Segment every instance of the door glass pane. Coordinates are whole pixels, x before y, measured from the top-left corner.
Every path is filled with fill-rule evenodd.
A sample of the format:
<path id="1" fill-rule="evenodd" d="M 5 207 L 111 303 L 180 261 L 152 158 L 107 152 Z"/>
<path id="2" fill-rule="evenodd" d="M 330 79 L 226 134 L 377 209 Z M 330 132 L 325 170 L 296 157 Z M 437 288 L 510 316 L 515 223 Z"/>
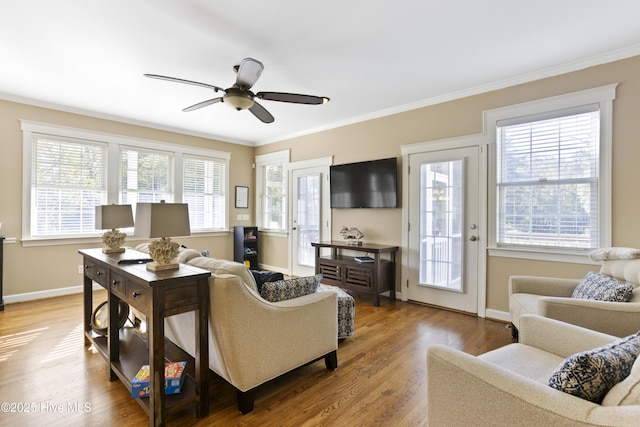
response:
<path id="1" fill-rule="evenodd" d="M 422 164 L 420 170 L 420 242 L 419 285 L 430 286 L 456 291 L 462 291 L 462 271 L 463 243 L 462 239 L 463 215 L 463 160 L 458 160 L 452 161 Z"/>
<path id="2" fill-rule="evenodd" d="M 320 175 L 308 175 L 298 178 L 297 187 L 298 188 L 297 201 L 298 210 L 297 215 L 297 229 L 298 233 L 297 246 L 297 264 L 307 266 L 315 266 L 315 252 L 310 243 L 315 241 L 316 242 L 320 240 Z"/>

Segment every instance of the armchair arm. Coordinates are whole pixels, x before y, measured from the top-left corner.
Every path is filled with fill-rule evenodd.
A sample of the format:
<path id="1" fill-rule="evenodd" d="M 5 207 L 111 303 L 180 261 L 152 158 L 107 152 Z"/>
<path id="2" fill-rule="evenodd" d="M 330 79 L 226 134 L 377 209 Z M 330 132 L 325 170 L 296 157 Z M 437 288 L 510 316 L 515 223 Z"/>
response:
<path id="1" fill-rule="evenodd" d="M 630 302 L 613 302 L 568 298 L 544 297 L 539 299 L 537 309 L 539 315 L 558 320 L 619 337 L 634 334 L 640 330 L 640 303 Z"/>
<path id="2" fill-rule="evenodd" d="M 521 293 L 563 297 L 571 297 L 575 288 L 579 283 L 581 279 L 574 279 L 532 276 L 510 276 L 509 283 L 509 290 L 510 294 Z"/>
<path id="3" fill-rule="evenodd" d="M 493 364 L 454 349 L 441 345 L 432 345 L 427 351 L 427 412 L 429 425 L 442 426 L 486 425 L 497 426 L 531 426 L 550 425 L 577 426 L 587 422 L 591 412 L 599 408 L 596 404 L 559 391 Z M 459 404 L 462 398 L 465 404 Z"/>
<path id="4" fill-rule="evenodd" d="M 520 328 L 519 343 L 537 348 L 564 358 L 576 353 L 592 349 L 609 343 L 615 341 L 617 337 L 605 334 L 564 322 L 535 315 L 523 315 L 520 320 Z"/>
<path id="5" fill-rule="evenodd" d="M 535 427 L 543 425 L 580 426 L 626 426 L 635 425 L 640 416 L 640 406 L 636 405 L 604 407 L 557 390 L 515 373 L 457 350 L 441 345 L 432 345 L 427 351 L 427 407 L 428 425 L 437 426 L 462 426 L 477 425 Z"/>

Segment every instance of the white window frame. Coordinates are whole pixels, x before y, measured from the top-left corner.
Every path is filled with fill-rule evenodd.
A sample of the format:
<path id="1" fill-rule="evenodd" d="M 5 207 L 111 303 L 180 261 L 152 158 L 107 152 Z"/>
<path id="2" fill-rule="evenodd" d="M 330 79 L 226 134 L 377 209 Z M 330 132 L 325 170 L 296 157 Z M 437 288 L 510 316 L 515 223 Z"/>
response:
<path id="1" fill-rule="evenodd" d="M 225 188 L 224 226 L 219 229 L 202 231 L 192 230 L 192 236 L 215 236 L 229 233 L 229 168 L 231 153 L 182 145 L 111 134 L 25 120 L 20 120 L 23 134 L 23 183 L 22 236 L 21 240 L 23 246 L 42 246 L 66 244 L 82 244 L 99 242 L 102 231 L 97 229 L 95 233 L 70 236 L 57 236 L 49 238 L 33 238 L 31 234 L 31 199 L 33 140 L 34 134 L 41 134 L 54 138 L 71 138 L 82 141 L 107 143 L 107 204 L 119 203 L 120 197 L 120 172 L 119 163 L 121 147 L 127 147 L 153 151 L 166 151 L 172 153 L 174 162 L 173 169 L 173 194 L 174 200 L 182 200 L 183 192 L 183 156 L 188 155 L 223 161 L 225 165 L 224 177 Z M 119 165 L 116 167 L 109 167 L 109 165 Z"/>
<path id="2" fill-rule="evenodd" d="M 599 104 L 600 116 L 600 147 L 599 156 L 600 166 L 598 186 L 599 198 L 598 211 L 599 225 L 599 247 L 607 247 L 611 245 L 611 181 L 613 102 L 615 96 L 617 83 L 605 86 L 490 110 L 484 112 L 484 128 L 489 140 L 489 204 L 488 243 L 489 255 L 494 256 L 591 264 L 584 250 L 497 247 L 497 210 L 498 206 L 497 187 L 497 122 L 532 115 L 539 115 L 549 112 L 568 109 L 591 104 Z"/>
<path id="3" fill-rule="evenodd" d="M 283 176 L 284 182 L 283 187 L 287 192 L 289 191 L 288 174 L 290 158 L 290 150 L 283 150 L 281 151 L 255 156 L 256 174 L 256 199 L 255 203 L 256 209 L 256 222 L 261 232 L 271 233 L 280 235 L 284 234 L 288 234 L 288 220 L 287 216 L 289 212 L 288 194 L 286 194 L 283 201 L 284 207 L 282 227 L 278 229 L 267 227 L 262 223 L 264 211 L 264 197 L 266 190 L 265 186 L 266 184 L 263 179 L 262 169 L 267 165 L 280 164 L 284 164 Z"/>

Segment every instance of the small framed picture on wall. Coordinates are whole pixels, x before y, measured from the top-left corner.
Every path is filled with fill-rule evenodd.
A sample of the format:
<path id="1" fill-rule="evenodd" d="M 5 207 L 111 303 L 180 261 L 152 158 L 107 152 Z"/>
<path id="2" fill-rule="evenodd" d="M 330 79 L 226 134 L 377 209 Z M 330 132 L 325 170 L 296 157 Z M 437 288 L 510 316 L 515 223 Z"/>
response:
<path id="1" fill-rule="evenodd" d="M 235 208 L 248 208 L 249 187 L 243 186 L 235 186 Z"/>

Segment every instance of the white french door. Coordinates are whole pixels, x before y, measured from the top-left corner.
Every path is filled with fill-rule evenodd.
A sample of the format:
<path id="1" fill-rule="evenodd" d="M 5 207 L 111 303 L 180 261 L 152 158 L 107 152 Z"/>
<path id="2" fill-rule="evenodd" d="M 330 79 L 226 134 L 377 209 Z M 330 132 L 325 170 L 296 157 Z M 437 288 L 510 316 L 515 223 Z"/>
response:
<path id="1" fill-rule="evenodd" d="M 480 180 L 479 147 L 474 146 L 413 154 L 409 154 L 409 219 L 410 227 L 408 233 L 409 264 L 407 288 L 408 299 L 471 313 L 478 313 L 478 271 L 480 224 L 479 184 Z"/>
<path id="2" fill-rule="evenodd" d="M 316 242 L 330 238 L 330 218 L 328 184 L 328 166 L 305 167 L 296 169 L 294 164 L 291 173 L 292 193 L 291 214 L 291 243 L 290 262 L 292 275 L 301 277 L 313 275 L 315 271 L 315 249 L 311 246 L 311 242 Z"/>

